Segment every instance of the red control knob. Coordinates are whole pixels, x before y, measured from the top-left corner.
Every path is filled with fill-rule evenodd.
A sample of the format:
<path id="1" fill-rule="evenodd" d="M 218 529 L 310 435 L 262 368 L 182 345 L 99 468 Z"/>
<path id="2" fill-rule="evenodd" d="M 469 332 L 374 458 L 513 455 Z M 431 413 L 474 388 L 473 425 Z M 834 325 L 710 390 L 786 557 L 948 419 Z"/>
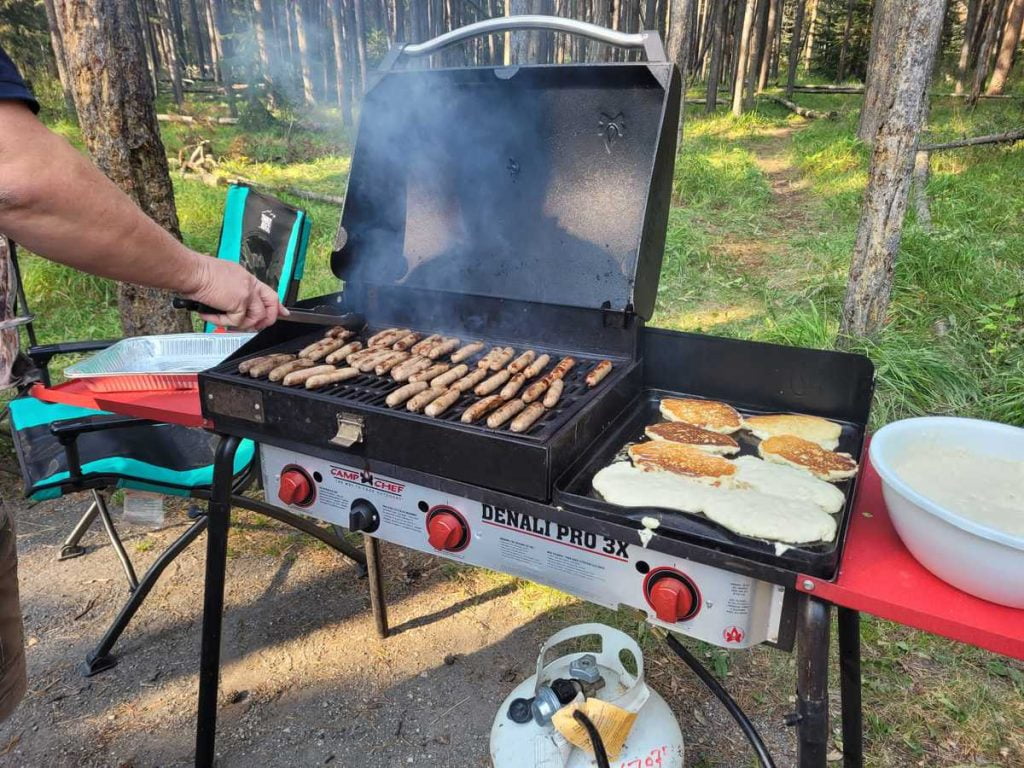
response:
<path id="1" fill-rule="evenodd" d="M 695 598 L 693 590 L 680 579 L 673 576 L 664 576 L 653 583 L 650 588 L 648 597 L 658 619 L 667 623 L 676 623 L 691 616 L 695 607 Z"/>
<path id="2" fill-rule="evenodd" d="M 291 468 L 283 471 L 280 478 L 278 493 L 278 498 L 286 504 L 300 506 L 310 503 L 313 498 L 313 484 L 305 472 L 296 468 Z"/>
<path id="3" fill-rule="evenodd" d="M 466 536 L 466 526 L 454 513 L 441 511 L 434 514 L 430 517 L 427 523 L 428 541 L 433 548 L 443 551 L 456 551 Z"/>

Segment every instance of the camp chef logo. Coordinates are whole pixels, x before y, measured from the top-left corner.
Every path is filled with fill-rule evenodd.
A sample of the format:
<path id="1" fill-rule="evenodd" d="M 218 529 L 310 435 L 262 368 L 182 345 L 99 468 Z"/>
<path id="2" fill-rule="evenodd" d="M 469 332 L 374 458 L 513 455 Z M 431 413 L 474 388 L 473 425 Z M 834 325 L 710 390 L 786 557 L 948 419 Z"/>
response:
<path id="1" fill-rule="evenodd" d="M 376 490 L 396 496 L 401 496 L 405 489 L 405 484 L 385 478 L 380 478 L 365 470 L 355 470 L 332 465 L 330 470 L 333 477 L 344 482 L 370 487 Z"/>
<path id="2" fill-rule="evenodd" d="M 260 213 L 260 220 L 259 229 L 269 235 L 270 234 L 275 216 L 274 212 L 270 210 L 265 210 Z"/>
<path id="3" fill-rule="evenodd" d="M 607 557 L 623 561 L 628 560 L 628 544 L 608 537 L 581 530 L 513 510 L 494 506 L 484 503 L 482 507 L 482 518 L 484 522 L 499 527 L 521 531 L 580 549 L 592 551 Z"/>
<path id="4" fill-rule="evenodd" d="M 723 630 L 723 638 L 726 643 L 730 643 L 737 644 L 742 642 L 745 636 L 745 634 L 742 629 L 734 625 Z"/>

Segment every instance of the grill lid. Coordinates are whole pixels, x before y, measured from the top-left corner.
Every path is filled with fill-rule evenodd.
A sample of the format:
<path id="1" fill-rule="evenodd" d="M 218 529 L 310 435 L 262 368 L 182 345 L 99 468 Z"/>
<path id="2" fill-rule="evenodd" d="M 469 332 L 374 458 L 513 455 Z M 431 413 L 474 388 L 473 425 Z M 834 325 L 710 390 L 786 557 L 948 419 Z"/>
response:
<path id="1" fill-rule="evenodd" d="M 648 319 L 653 310 L 663 252 L 671 188 L 680 89 L 678 73 L 670 63 L 625 63 L 617 64 L 395 71 L 385 73 L 364 99 L 342 221 L 348 240 L 332 256 L 332 269 L 340 279 L 373 285 L 392 285 L 581 307 L 633 311 Z"/>

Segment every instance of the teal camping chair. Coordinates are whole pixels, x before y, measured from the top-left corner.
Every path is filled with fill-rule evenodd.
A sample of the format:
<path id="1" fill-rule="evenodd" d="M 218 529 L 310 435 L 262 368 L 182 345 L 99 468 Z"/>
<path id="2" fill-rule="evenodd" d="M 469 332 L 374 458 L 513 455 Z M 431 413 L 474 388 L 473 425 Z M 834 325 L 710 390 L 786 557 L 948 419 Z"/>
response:
<path id="1" fill-rule="evenodd" d="M 85 554 L 80 541 L 98 516 L 128 579 L 130 597 L 95 649 L 89 653 L 82 669 L 88 677 L 117 664 L 110 651 L 164 570 L 206 527 L 206 514 L 194 505 L 189 511 L 194 523 L 138 579 L 108 510 L 104 492 L 124 488 L 199 499 L 208 499 L 218 438 L 203 430 L 143 420 L 69 405 L 47 403 L 25 394 L 9 403 L 12 434 L 27 496 L 36 501 L 82 492 L 92 493 L 92 503 L 61 547 L 60 560 Z M 293 304 L 301 278 L 311 225 L 306 213 L 241 185 L 229 188 L 217 256 L 240 263 L 270 285 L 276 285 L 283 303 Z M 260 501 L 240 496 L 256 477 L 256 445 L 244 440 L 236 455 L 234 465 L 236 503 L 296 526 L 363 564 L 363 556 L 335 534 L 304 520 L 278 511 Z M 55 355 L 100 350 L 113 341 L 89 341 L 29 347 L 27 355 L 37 368 L 37 378 L 49 384 L 49 363 Z M 207 332 L 217 330 L 207 323 Z"/>

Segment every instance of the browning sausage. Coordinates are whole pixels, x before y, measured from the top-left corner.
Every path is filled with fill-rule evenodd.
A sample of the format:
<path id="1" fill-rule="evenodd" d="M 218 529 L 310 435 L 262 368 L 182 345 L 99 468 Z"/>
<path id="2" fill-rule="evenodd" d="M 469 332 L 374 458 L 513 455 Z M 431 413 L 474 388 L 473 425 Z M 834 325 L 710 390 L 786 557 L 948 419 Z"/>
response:
<path id="1" fill-rule="evenodd" d="M 360 371 L 356 368 L 352 367 L 337 369 L 332 372 L 323 373 L 310 376 L 305 382 L 306 389 L 314 389 L 328 385 L 342 382 L 356 377 L 360 375 Z"/>
<path id="2" fill-rule="evenodd" d="M 526 369 L 533 361 L 536 357 L 536 352 L 532 350 L 528 350 L 523 353 L 508 366 L 509 371 L 515 375 Z"/>
<path id="3" fill-rule="evenodd" d="M 315 362 L 322 360 L 331 353 L 345 346 L 344 339 L 327 339 L 310 352 L 306 357 Z"/>
<path id="4" fill-rule="evenodd" d="M 593 388 L 611 372 L 613 365 L 609 360 L 602 360 L 586 375 L 585 382 L 588 387 Z"/>
<path id="5" fill-rule="evenodd" d="M 506 403 L 491 414 L 487 420 L 487 426 L 494 429 L 498 428 L 525 408 L 526 404 L 521 399 L 514 399 Z"/>
<path id="6" fill-rule="evenodd" d="M 564 387 L 564 381 L 561 379 L 556 379 L 550 383 L 548 389 L 543 398 L 543 404 L 545 408 L 553 408 L 558 402 Z"/>
<path id="7" fill-rule="evenodd" d="M 436 388 L 428 388 L 428 389 L 416 395 L 407 402 L 406 409 L 412 412 L 418 412 L 442 395 L 447 391 Z"/>
<path id="8" fill-rule="evenodd" d="M 493 371 L 498 371 L 505 367 L 513 358 L 515 354 L 515 350 L 510 347 L 505 347 L 491 360 L 488 367 Z"/>
<path id="9" fill-rule="evenodd" d="M 555 379 L 561 379 L 575 366 L 576 362 L 574 358 L 570 357 L 565 357 L 557 364 L 547 376 L 549 382 Z"/>
<path id="10" fill-rule="evenodd" d="M 432 387 L 437 386 L 441 386 L 433 384 L 433 379 L 448 371 L 451 366 L 445 363 L 440 363 L 432 365 L 427 369 L 417 372 L 409 377 L 410 382 L 418 381 L 422 380 L 430 382 Z"/>
<path id="11" fill-rule="evenodd" d="M 329 364 L 336 364 L 345 360 L 350 355 L 361 350 L 363 345 L 358 341 L 353 341 L 346 344 L 340 348 L 332 352 L 326 357 L 325 362 Z"/>
<path id="12" fill-rule="evenodd" d="M 410 349 L 421 338 L 420 334 L 413 332 L 409 332 L 395 341 L 392 348 L 397 351 L 405 351 Z"/>
<path id="13" fill-rule="evenodd" d="M 276 367 L 270 371 L 268 377 L 270 381 L 275 382 L 281 381 L 288 373 L 302 369 L 311 367 L 315 364 L 306 359 L 300 358 L 285 363 Z"/>
<path id="14" fill-rule="evenodd" d="M 462 394 L 459 390 L 453 389 L 448 389 L 441 395 L 435 399 L 426 407 L 425 411 L 426 415 L 433 417 L 439 416 L 450 407 L 458 401 Z"/>
<path id="15" fill-rule="evenodd" d="M 510 379 L 511 375 L 507 370 L 501 370 L 490 377 L 475 387 L 474 393 L 479 396 L 489 395 L 497 390 Z"/>
<path id="16" fill-rule="evenodd" d="M 431 386 L 447 388 L 453 384 L 468 373 L 469 369 L 467 365 L 461 364 L 452 369 L 442 373 L 434 378 L 430 379 Z"/>
<path id="17" fill-rule="evenodd" d="M 533 378 L 543 371 L 543 370 L 550 361 L 550 355 L 546 354 L 542 354 L 531 363 L 525 371 L 525 373 L 528 379 Z"/>
<path id="18" fill-rule="evenodd" d="M 332 341 L 330 338 L 320 338 L 300 350 L 298 354 L 299 357 L 306 357 L 321 346 Z"/>
<path id="19" fill-rule="evenodd" d="M 511 431 L 518 433 L 526 432 L 541 416 L 545 411 L 543 404 L 536 401 L 530 405 L 517 416 L 512 422 L 510 426 Z"/>
<path id="20" fill-rule="evenodd" d="M 411 375 L 424 370 L 432 365 L 432 361 L 424 357 L 417 357 L 404 362 L 392 369 L 391 374 L 393 379 L 400 382 L 408 380 Z"/>
<path id="21" fill-rule="evenodd" d="M 411 357 L 411 353 L 399 351 L 393 353 L 382 360 L 374 367 L 375 375 L 382 376 L 398 365 L 407 360 Z"/>
<path id="22" fill-rule="evenodd" d="M 418 355 L 423 355 L 433 346 L 443 340 L 443 337 L 439 334 L 432 334 L 413 345 L 411 349 L 412 353 Z"/>
<path id="23" fill-rule="evenodd" d="M 386 403 L 389 407 L 396 407 L 415 395 L 427 389 L 429 385 L 425 382 L 416 382 L 402 386 L 387 396 Z"/>
<path id="24" fill-rule="evenodd" d="M 512 377 L 500 392 L 501 396 L 504 400 L 510 400 L 515 397 L 527 380 L 525 373 L 518 373 Z"/>
<path id="25" fill-rule="evenodd" d="M 329 337 L 343 340 L 347 340 L 355 336 L 355 332 L 347 329 L 341 326 L 333 326 L 325 332 L 325 337 Z"/>
<path id="26" fill-rule="evenodd" d="M 389 347 L 399 339 L 411 331 L 407 329 L 396 329 L 377 336 L 375 341 L 368 342 L 368 346 L 375 347 Z"/>
<path id="27" fill-rule="evenodd" d="M 388 334 L 396 333 L 400 330 L 396 327 L 385 329 L 369 337 L 367 341 L 367 346 L 376 346 L 376 342 L 382 337 Z"/>
<path id="28" fill-rule="evenodd" d="M 543 395 L 549 386 L 549 379 L 546 377 L 535 382 L 527 387 L 521 398 L 527 403 L 531 403 L 535 401 Z"/>
<path id="29" fill-rule="evenodd" d="M 503 402 L 499 395 L 493 395 L 477 401 L 467 408 L 463 413 L 461 417 L 461 422 L 469 424 L 477 420 L 492 410 L 500 406 Z"/>
<path id="30" fill-rule="evenodd" d="M 427 352 L 427 356 L 431 359 L 435 360 L 459 348 L 460 340 L 456 338 L 449 338 L 434 346 Z"/>
<path id="31" fill-rule="evenodd" d="M 477 362 L 477 366 L 481 368 L 488 368 L 492 360 L 494 359 L 503 352 L 503 347 L 495 347 L 490 350 Z"/>
<path id="32" fill-rule="evenodd" d="M 320 374 L 332 373 L 336 370 L 334 366 L 324 365 L 307 367 L 301 370 L 293 371 L 284 376 L 282 383 L 286 386 L 292 386 L 303 383 L 312 376 Z"/>
<path id="33" fill-rule="evenodd" d="M 465 345 L 452 354 L 451 359 L 456 364 L 468 359 L 485 347 L 484 342 L 473 342 Z"/>
<path id="34" fill-rule="evenodd" d="M 354 366 L 358 368 L 362 373 L 367 373 L 373 370 L 375 366 L 394 353 L 389 349 L 379 347 L 376 351 L 360 359 Z"/>
<path id="35" fill-rule="evenodd" d="M 295 359 L 295 355 L 289 354 L 275 354 L 273 355 L 263 356 L 244 361 L 238 365 L 238 373 L 243 374 L 248 373 L 250 376 L 257 377 L 264 375 L 278 365 L 288 362 Z"/>
<path id="36" fill-rule="evenodd" d="M 485 369 L 478 369 L 477 369 L 450 385 L 451 388 L 456 389 L 461 393 L 467 392 L 487 377 L 488 373 Z"/>

